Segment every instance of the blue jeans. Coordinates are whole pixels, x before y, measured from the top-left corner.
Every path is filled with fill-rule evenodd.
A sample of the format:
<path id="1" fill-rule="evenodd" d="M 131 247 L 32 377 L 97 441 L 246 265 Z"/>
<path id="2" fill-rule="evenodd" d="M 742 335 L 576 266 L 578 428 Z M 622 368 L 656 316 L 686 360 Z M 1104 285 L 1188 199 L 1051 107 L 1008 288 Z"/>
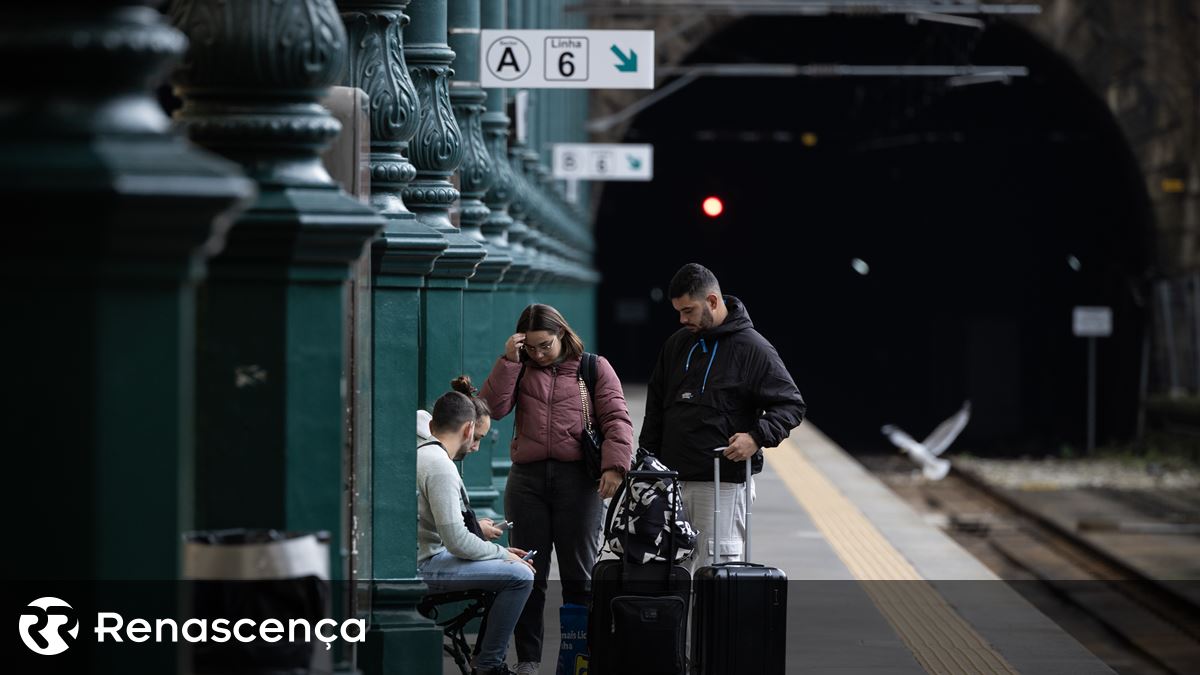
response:
<path id="1" fill-rule="evenodd" d="M 418 574 L 433 593 L 477 589 L 496 591 L 497 595 L 488 613 L 486 630 L 479 648 L 475 666 L 480 670 L 497 667 L 504 662 L 508 642 L 533 586 L 533 572 L 525 565 L 514 561 L 498 560 L 472 561 L 458 558 L 447 551 L 442 551 L 418 565 Z"/>

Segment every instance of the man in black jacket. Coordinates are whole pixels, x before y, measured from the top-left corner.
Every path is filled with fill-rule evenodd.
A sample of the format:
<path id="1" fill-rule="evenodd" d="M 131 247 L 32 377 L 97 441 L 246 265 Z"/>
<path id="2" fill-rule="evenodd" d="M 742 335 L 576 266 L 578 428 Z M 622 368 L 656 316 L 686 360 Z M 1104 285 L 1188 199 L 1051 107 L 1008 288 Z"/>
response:
<path id="1" fill-rule="evenodd" d="M 744 490 L 753 488 L 745 484 L 745 461 L 751 460 L 755 474 L 762 469 L 762 448 L 778 446 L 802 420 L 806 406 L 794 382 L 773 346 L 755 330 L 743 303 L 733 296 L 723 296 L 714 273 L 692 262 L 679 269 L 671 281 L 669 295 L 684 327 L 669 337 L 661 352 L 649 383 L 646 413 L 638 442 L 680 475 L 685 507 L 699 534 L 697 553 L 691 560 L 692 570 L 710 563 L 713 540 L 711 513 L 713 509 L 713 449 L 724 446 L 720 490 L 722 522 L 718 523 L 720 561 L 740 560 L 745 533 Z"/>

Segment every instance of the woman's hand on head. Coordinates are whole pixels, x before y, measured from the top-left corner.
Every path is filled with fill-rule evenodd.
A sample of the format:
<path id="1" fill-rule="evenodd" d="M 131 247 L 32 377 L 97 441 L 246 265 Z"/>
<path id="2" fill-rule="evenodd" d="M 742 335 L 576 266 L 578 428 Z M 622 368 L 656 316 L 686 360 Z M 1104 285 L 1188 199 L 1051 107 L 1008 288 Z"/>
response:
<path id="1" fill-rule="evenodd" d="M 520 352 L 525 346 L 525 333 L 516 333 L 509 337 L 506 343 L 504 356 L 509 360 L 516 363 L 520 362 Z"/>

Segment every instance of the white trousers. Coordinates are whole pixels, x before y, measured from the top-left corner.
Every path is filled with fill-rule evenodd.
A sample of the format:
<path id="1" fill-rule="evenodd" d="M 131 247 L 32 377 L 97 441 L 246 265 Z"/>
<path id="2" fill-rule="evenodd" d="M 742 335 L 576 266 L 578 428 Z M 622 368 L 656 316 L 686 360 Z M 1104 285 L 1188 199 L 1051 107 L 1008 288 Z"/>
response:
<path id="1" fill-rule="evenodd" d="M 701 567 L 712 564 L 712 554 L 714 543 L 713 529 L 714 489 L 712 481 L 679 481 L 684 507 L 693 526 L 698 532 L 697 549 L 692 558 L 682 564 L 693 574 Z M 746 531 L 745 484 L 720 482 L 720 512 L 717 524 L 718 562 L 743 561 Z M 753 480 L 749 487 L 752 501 L 754 496 Z"/>

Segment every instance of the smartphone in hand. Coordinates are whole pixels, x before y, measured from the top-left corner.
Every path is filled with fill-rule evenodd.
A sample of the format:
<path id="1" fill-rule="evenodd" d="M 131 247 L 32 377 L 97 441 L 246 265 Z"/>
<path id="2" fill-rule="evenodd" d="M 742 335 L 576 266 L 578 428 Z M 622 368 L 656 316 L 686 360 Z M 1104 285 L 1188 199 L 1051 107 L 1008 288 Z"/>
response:
<path id="1" fill-rule="evenodd" d="M 509 521 L 505 520 L 498 523 L 495 523 L 495 527 L 502 531 L 506 531 L 510 529 L 513 525 L 513 523 Z"/>

